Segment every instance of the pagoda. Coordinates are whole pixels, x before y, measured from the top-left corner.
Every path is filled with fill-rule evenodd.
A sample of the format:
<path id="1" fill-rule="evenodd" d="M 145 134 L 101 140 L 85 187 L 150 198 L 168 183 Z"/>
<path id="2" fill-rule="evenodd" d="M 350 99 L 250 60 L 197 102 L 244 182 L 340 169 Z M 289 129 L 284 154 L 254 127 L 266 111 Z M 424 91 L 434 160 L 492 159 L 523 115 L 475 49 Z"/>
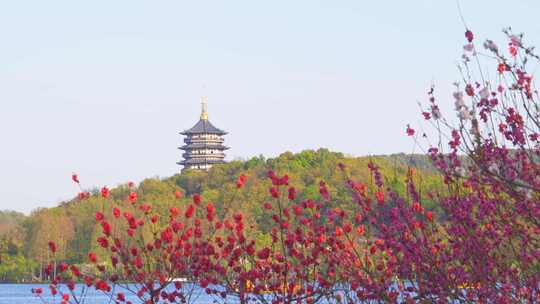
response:
<path id="1" fill-rule="evenodd" d="M 185 145 L 178 148 L 185 151 L 182 155 L 184 159 L 176 164 L 184 166 L 183 170 L 189 169 L 202 170 L 208 170 L 215 164 L 220 164 L 225 162 L 225 155 L 224 151 L 230 148 L 223 145 L 224 141 L 223 137 L 227 132 L 217 128 L 208 121 L 207 102 L 207 98 L 202 96 L 201 101 L 202 109 L 199 121 L 191 128 L 179 133 L 185 136 L 184 141 Z"/>

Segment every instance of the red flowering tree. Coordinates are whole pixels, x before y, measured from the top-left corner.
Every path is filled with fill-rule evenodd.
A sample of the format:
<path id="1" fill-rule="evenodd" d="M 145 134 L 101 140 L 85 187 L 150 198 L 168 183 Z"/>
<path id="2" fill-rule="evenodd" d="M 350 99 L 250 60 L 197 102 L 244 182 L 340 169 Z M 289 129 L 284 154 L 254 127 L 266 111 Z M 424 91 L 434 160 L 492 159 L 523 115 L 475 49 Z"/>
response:
<path id="1" fill-rule="evenodd" d="M 463 85 L 456 84 L 456 91 L 453 95 L 457 114 L 456 122 L 442 114 L 432 89 L 429 93 L 430 107 L 421 114 L 436 130 L 439 140 L 436 146 L 430 145 L 428 136 L 427 152 L 447 186 L 436 193 L 422 193 L 417 189 L 412 170 L 407 180 L 407 196 L 401 197 L 384 188 L 383 179 L 374 164 L 369 166 L 379 191 L 366 194 L 365 186 L 352 180 L 348 181 L 357 207 L 354 215 L 366 223 L 367 243 L 372 242 L 371 252 L 382 251 L 386 256 L 377 267 L 378 274 L 372 273 L 368 276 L 351 274 L 348 281 L 351 285 L 346 294 L 351 301 L 374 300 L 406 302 L 447 302 L 470 303 L 474 302 L 515 303 L 539 301 L 540 233 L 538 217 L 540 213 L 539 171 L 540 167 L 540 133 L 538 96 L 527 68 L 528 64 L 539 59 L 532 48 L 524 45 L 522 35 L 515 35 L 506 29 L 508 51 L 503 51 L 490 39 L 481 44 L 484 50 L 476 49 L 473 32 L 467 30 L 465 36 L 467 40 L 461 68 Z M 443 212 L 439 218 L 423 207 L 426 200 L 436 200 Z M 420 143 L 421 139 L 414 129 L 407 125 L 406 133 Z M 488 71 L 478 68 L 484 66 L 484 60 L 492 61 L 492 70 Z M 370 285 L 368 292 L 380 291 L 370 296 L 362 286 Z M 348 264 L 353 265 L 355 256 Z"/>
<path id="2" fill-rule="evenodd" d="M 221 239 L 219 254 L 220 260 L 216 260 L 215 264 L 219 285 L 226 288 L 210 291 L 221 296 L 225 302 L 231 296 L 238 299 L 242 303 L 296 303 L 301 302 L 312 303 L 333 301 L 338 295 L 338 286 L 344 279 L 340 262 L 350 247 L 345 234 L 352 231 L 337 224 L 332 218 L 345 217 L 344 211 L 332 210 L 332 204 L 325 184 L 320 182 L 321 201 L 306 200 L 298 202 L 295 188 L 289 184 L 288 175 L 278 176 L 272 171 L 268 171 L 268 177 L 272 183 L 269 187 L 270 201 L 264 203 L 265 213 L 272 221 L 269 243 L 258 246 L 244 228 L 242 214 L 235 214 L 233 223 L 225 223 L 230 232 L 225 241 Z"/>
<path id="3" fill-rule="evenodd" d="M 423 115 L 439 133 L 439 141 L 436 146 L 428 144 L 428 152 L 434 164 L 441 172 L 451 194 L 437 197 L 446 216 L 441 226 L 444 237 L 441 242 L 434 243 L 437 253 L 433 257 L 440 257 L 443 272 L 427 271 L 431 275 L 424 280 L 436 282 L 447 288 L 431 288 L 431 293 L 439 295 L 443 299 L 448 297 L 473 301 L 500 302 L 504 303 L 535 302 L 540 299 L 540 263 L 540 182 L 538 178 L 540 171 L 540 105 L 532 74 L 528 69 L 532 63 L 537 64 L 539 59 L 533 48 L 525 45 L 522 34 L 516 35 L 506 28 L 507 43 L 500 47 L 490 39 L 478 45 L 472 32 L 468 29 L 465 34 L 466 42 L 461 66 L 462 82 L 457 84 L 453 95 L 457 117 L 455 121 L 442 115 L 432 88 L 429 93 L 430 105 Z"/>
<path id="4" fill-rule="evenodd" d="M 141 303 L 194 303 L 203 291 L 198 286 L 205 287 L 212 283 L 217 283 L 204 275 L 209 271 L 209 260 L 215 253 L 213 239 L 218 237 L 222 223 L 216 219 L 216 210 L 212 202 L 203 203 L 200 195 L 194 194 L 192 203 L 187 205 L 184 210 L 172 206 L 166 218 L 154 213 L 150 204 L 139 202 L 134 185 L 130 185 L 130 191 L 123 206 L 114 206 L 112 201 L 106 201 L 101 211 L 96 212 L 95 218 L 103 233 L 96 240 L 102 252 L 89 252 L 87 261 L 94 266 L 90 271 L 82 271 L 75 265 L 60 264 L 49 289 L 53 295 L 59 295 L 61 303 L 82 303 L 89 287 L 100 292 L 116 303 L 133 303 L 127 297 L 136 298 Z M 78 294 L 76 290 L 76 282 L 82 282 L 85 286 Z M 105 198 L 109 198 L 109 190 L 103 187 L 100 194 Z M 41 288 L 32 291 L 45 302 Z M 51 252 L 56 253 L 56 244 L 51 241 L 48 246 Z M 54 267 L 51 263 L 45 271 L 52 273 Z M 182 192 L 176 191 L 175 196 L 180 199 Z M 73 181 L 79 184 L 78 177 L 74 175 Z M 99 256 L 105 256 L 106 260 L 100 260 Z M 79 195 L 83 200 L 87 196 Z"/>

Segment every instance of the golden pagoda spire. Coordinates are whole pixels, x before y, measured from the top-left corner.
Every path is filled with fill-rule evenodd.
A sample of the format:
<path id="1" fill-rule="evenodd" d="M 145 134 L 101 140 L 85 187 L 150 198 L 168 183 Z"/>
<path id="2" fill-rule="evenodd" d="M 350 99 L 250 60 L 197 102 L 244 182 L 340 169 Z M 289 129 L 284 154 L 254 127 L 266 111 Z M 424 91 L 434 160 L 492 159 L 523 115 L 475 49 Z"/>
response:
<path id="1" fill-rule="evenodd" d="M 202 96 L 201 99 L 201 114 L 200 119 L 204 120 L 208 120 L 207 103 L 208 99 L 206 96 Z"/>

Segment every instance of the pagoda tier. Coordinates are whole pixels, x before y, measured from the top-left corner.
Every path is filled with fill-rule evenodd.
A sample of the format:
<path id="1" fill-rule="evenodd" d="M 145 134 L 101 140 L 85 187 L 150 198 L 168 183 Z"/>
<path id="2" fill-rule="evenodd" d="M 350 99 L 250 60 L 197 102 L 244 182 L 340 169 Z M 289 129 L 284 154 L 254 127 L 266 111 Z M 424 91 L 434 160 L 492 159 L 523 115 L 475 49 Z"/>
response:
<path id="1" fill-rule="evenodd" d="M 223 145 L 224 141 L 223 135 L 228 133 L 216 127 L 208 121 L 208 116 L 206 108 L 206 99 L 202 98 L 202 112 L 199 121 L 191 128 L 179 133 L 187 137 L 184 140 L 185 145 L 178 148 L 186 152 L 181 155 L 184 159 L 176 164 L 184 166 L 184 169 L 208 170 L 212 165 L 226 162 L 225 161 L 225 150 L 229 149 L 229 147 Z"/>

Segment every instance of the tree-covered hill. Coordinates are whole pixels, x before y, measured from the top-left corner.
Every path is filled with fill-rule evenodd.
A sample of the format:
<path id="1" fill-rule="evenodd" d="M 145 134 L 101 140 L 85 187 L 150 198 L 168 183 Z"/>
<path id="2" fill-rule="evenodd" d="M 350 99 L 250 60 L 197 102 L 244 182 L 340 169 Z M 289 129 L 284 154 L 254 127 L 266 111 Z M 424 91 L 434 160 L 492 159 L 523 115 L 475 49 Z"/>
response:
<path id="1" fill-rule="evenodd" d="M 24 221 L 25 217 L 26 216 L 22 213 L 6 210 L 4 211 L 0 210 L 0 236 L 4 235 L 13 229 L 18 226 Z"/>
<path id="2" fill-rule="evenodd" d="M 292 185 L 296 188 L 299 194 L 298 200 L 309 199 L 319 199 L 319 183 L 322 179 L 327 183 L 334 201 L 343 208 L 347 208 L 347 202 L 350 198 L 345 183 L 349 177 L 366 184 L 369 192 L 374 190 L 367 164 L 372 161 L 379 166 L 388 186 L 400 193 L 405 193 L 404 183 L 409 166 L 417 168 L 416 178 L 423 191 L 442 189 L 442 181 L 431 166 L 427 156 L 398 154 L 386 156 L 351 157 L 324 149 L 308 150 L 297 153 L 286 152 L 275 158 L 256 157 L 243 161 L 235 161 L 215 166 L 209 171 L 186 171 L 163 179 L 149 178 L 130 189 L 127 184 L 110 190 L 110 200 L 103 199 L 97 190 L 91 191 L 92 195 L 85 200 L 75 199 L 60 203 L 57 207 L 36 209 L 27 217 L 11 212 L 0 212 L 0 223 L 18 226 L 17 233 L 10 234 L 9 239 L 4 235 L 4 245 L 0 249 L 0 256 L 24 256 L 24 267 L 32 267 L 46 263 L 51 259 L 47 246 L 48 240 L 54 240 L 59 248 L 55 259 L 78 263 L 84 262 L 89 251 L 99 252 L 95 241 L 101 230 L 94 218 L 96 211 L 111 213 L 112 207 L 128 208 L 129 204 L 126 198 L 132 190 L 138 193 L 138 202 L 152 204 L 154 211 L 165 216 L 171 207 L 182 208 L 191 202 L 191 196 L 196 193 L 200 193 L 205 201 L 212 201 L 221 217 L 226 213 L 241 210 L 251 228 L 251 233 L 262 242 L 268 237 L 269 218 L 264 217 L 263 204 L 269 197 L 268 190 L 269 182 L 266 176 L 269 168 L 280 174 L 288 174 Z M 241 173 L 248 177 L 245 186 L 241 191 L 236 191 L 236 180 Z M 347 173 L 337 169 L 339 163 L 345 164 Z M 174 195 L 178 190 L 184 195 L 180 199 Z M 33 277 L 39 276 L 39 271 L 34 268 Z M 29 277 L 29 273 L 17 275 Z M 427 208 L 436 208 L 428 203 Z M 7 252 L 9 242 L 11 251 Z"/>

